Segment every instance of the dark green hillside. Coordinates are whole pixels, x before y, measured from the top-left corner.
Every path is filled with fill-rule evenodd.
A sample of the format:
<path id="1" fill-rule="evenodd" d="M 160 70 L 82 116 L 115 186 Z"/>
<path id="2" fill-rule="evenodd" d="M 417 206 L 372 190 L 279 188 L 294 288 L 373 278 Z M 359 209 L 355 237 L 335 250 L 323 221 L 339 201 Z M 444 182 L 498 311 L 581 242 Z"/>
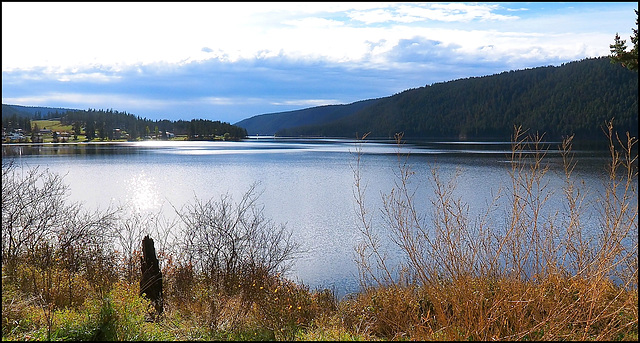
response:
<path id="1" fill-rule="evenodd" d="M 235 124 L 236 125 L 245 128 L 250 135 L 272 135 L 281 130 L 300 126 L 327 123 L 352 114 L 378 101 L 380 99 L 370 99 L 343 105 L 331 105 L 321 106 L 291 111 L 258 115 L 241 121 Z"/>
<path id="2" fill-rule="evenodd" d="M 16 105 L 2 104 L 2 118 L 9 117 L 15 115 L 20 118 L 39 119 L 44 119 L 58 117 L 64 113 L 68 111 L 74 111 L 74 109 L 61 108 L 45 107 L 26 106 Z"/>
<path id="3" fill-rule="evenodd" d="M 2 104 L 2 117 L 4 118 L 14 116 L 19 117 L 28 116 L 30 119 L 32 116 L 30 113 L 21 111 L 15 108 L 10 105 Z"/>
<path id="4" fill-rule="evenodd" d="M 548 138 L 554 138 L 573 133 L 585 139 L 602 137 L 601 125 L 607 120 L 615 117 L 615 126 L 638 137 L 638 74 L 611 62 L 607 56 L 568 63 L 558 67 L 549 66 L 517 71 L 511 71 L 489 76 L 456 80 L 409 90 L 381 100 L 371 106 L 349 116 L 325 124 L 300 127 L 278 131 L 279 135 L 313 135 L 354 137 L 358 134 L 369 132 L 371 137 L 392 137 L 397 132 L 404 132 L 407 138 L 435 138 L 466 139 L 489 138 L 508 139 L 515 125 L 520 125 L 533 131 L 545 132 Z"/>

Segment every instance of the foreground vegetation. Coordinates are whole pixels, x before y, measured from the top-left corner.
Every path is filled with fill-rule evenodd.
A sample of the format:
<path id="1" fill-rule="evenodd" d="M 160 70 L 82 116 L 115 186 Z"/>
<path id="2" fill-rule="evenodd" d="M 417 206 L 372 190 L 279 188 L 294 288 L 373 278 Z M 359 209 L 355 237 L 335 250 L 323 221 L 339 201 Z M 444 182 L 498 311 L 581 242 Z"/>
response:
<path id="1" fill-rule="evenodd" d="M 391 193 L 383 195 L 384 231 L 374 227 L 365 200 L 365 182 L 360 175 L 360 152 L 354 164 L 354 197 L 359 210 L 361 243 L 355 247 L 362 291 L 338 301 L 330 290 L 314 290 L 288 280 L 284 275 L 299 251 L 288 229 L 263 217 L 254 186 L 236 203 L 228 196 L 206 200 L 197 199 L 177 210 L 177 219 L 171 222 L 157 215 L 130 213 L 118 208 L 92 212 L 64 199 L 68 190 L 60 176 L 36 169 L 23 170 L 3 158 L 2 181 L 2 340 L 511 340 L 638 340 L 637 140 L 629 135 L 619 140 L 610 122 L 605 131 L 612 147 L 605 193 L 599 197 L 600 231 L 589 235 L 580 224 L 585 212 L 584 187 L 573 177 L 572 138 L 565 139 L 560 149 L 564 158 L 566 207 L 551 219 L 541 215 L 548 195 L 544 177 L 548 170 L 542 137 L 514 130 L 512 152 L 511 185 L 504 185 L 511 206 L 509 221 L 502 227 L 489 227 L 486 221 L 471 221 L 464 200 L 455 197 L 455 177 L 445 181 L 434 166 L 431 177 L 433 186 L 432 213 L 421 213 L 416 207 L 410 182 L 415 173 L 399 154 L 398 179 Z M 139 295 L 140 242 L 146 234 L 154 238 L 162 266 L 164 311 L 158 317 L 148 299 Z M 401 265 L 389 265 L 379 241 L 391 238 L 404 253 Z"/>

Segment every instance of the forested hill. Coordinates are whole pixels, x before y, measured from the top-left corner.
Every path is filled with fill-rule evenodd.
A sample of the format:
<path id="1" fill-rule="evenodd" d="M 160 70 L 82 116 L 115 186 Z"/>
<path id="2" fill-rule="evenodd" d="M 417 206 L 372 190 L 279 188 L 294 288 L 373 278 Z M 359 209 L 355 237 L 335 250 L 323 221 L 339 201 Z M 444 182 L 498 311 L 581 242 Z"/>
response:
<path id="1" fill-rule="evenodd" d="M 370 137 L 393 137 L 396 132 L 403 132 L 406 138 L 424 138 L 475 139 L 481 138 L 508 139 L 513 132 L 514 125 L 520 125 L 531 132 L 545 133 L 547 138 L 557 138 L 576 133 L 576 139 L 589 139 L 604 137 L 601 128 L 604 122 L 614 117 L 614 126 L 620 131 L 629 131 L 633 136 L 638 137 L 638 74 L 610 61 L 607 56 L 567 63 L 557 67 L 552 66 L 505 72 L 490 76 L 461 79 L 413 89 L 382 99 L 351 115 L 330 122 L 279 130 L 276 134 L 286 136 L 321 136 L 354 137 L 370 131 Z"/>
<path id="2" fill-rule="evenodd" d="M 378 99 L 368 99 L 344 105 L 330 105 L 320 106 L 298 110 L 283 112 L 264 114 L 245 119 L 234 124 L 246 129 L 249 135 L 273 135 L 279 130 L 301 126 L 327 123 L 354 113 L 378 101 Z"/>

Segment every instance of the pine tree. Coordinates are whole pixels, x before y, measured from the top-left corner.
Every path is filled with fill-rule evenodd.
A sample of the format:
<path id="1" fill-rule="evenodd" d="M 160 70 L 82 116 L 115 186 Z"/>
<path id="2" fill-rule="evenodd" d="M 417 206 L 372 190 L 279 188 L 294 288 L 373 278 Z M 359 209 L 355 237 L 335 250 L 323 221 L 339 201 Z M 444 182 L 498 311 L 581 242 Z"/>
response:
<path id="1" fill-rule="evenodd" d="M 632 29 L 634 35 L 630 37 L 633 48 L 629 51 L 627 51 L 626 40 L 621 40 L 619 35 L 617 32 L 614 40 L 614 44 L 610 45 L 612 55 L 610 57 L 612 63 L 619 63 L 630 70 L 638 72 L 638 29 L 637 31 L 638 23 L 638 12 L 639 11 L 635 10 L 636 16 L 636 27 Z"/>

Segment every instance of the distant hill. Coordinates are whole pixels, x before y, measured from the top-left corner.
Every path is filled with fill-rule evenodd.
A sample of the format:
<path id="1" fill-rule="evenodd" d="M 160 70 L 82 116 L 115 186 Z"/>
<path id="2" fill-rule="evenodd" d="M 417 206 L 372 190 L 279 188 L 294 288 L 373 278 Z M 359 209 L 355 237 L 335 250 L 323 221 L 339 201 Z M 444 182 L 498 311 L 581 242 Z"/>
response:
<path id="1" fill-rule="evenodd" d="M 61 115 L 69 111 L 76 111 L 76 109 L 63 108 L 43 107 L 37 107 L 16 105 L 2 104 L 2 118 L 13 116 L 15 114 L 17 117 L 33 119 L 35 118 L 42 119 L 55 116 L 55 112 Z"/>
<path id="2" fill-rule="evenodd" d="M 554 139 L 571 134 L 576 134 L 576 138 L 588 139 L 602 137 L 601 125 L 612 117 L 617 128 L 638 137 L 638 74 L 611 62 L 608 57 L 600 57 L 567 63 L 557 67 L 551 66 L 506 72 L 489 76 L 460 79 L 408 90 L 392 96 L 376 100 L 359 110 L 336 119 L 296 126 L 293 114 L 299 115 L 306 110 L 271 114 L 282 126 L 275 131 L 278 136 L 318 136 L 351 137 L 369 132 L 371 137 L 393 137 L 396 132 L 404 132 L 405 138 L 470 139 L 510 139 L 514 125 L 521 125 L 532 132 L 545 133 L 546 137 Z"/>
<path id="3" fill-rule="evenodd" d="M 234 124 L 246 129 L 249 135 L 273 135 L 280 130 L 310 125 L 327 123 L 352 114 L 362 109 L 375 103 L 381 99 L 370 99 L 342 105 L 330 105 L 320 106 L 298 110 L 257 115 L 238 122 Z"/>

